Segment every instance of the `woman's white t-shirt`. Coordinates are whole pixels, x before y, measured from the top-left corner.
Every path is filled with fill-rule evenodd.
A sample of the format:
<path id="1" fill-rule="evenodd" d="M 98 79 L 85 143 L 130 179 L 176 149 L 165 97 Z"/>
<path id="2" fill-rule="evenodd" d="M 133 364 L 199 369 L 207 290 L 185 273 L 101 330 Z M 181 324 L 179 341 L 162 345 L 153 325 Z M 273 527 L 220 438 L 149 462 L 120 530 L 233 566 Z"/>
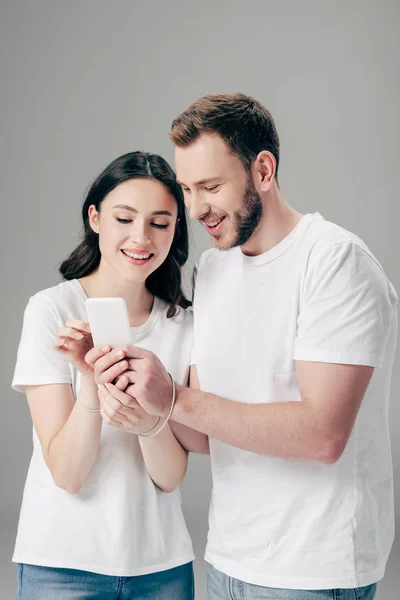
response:
<path id="1" fill-rule="evenodd" d="M 44 460 L 38 436 L 33 428 L 33 453 L 26 481 L 13 560 L 17 562 L 45 566 L 80 569 L 107 575 L 128 576 L 147 574 L 172 568 L 186 563 L 194 559 L 192 546 L 181 509 L 181 497 L 178 489 L 166 494 L 154 484 L 146 469 L 137 436 L 103 424 L 99 452 L 89 477 L 77 494 L 70 494 L 56 485 Z M 53 345 L 57 329 L 65 325 L 67 319 L 87 319 L 85 304 L 86 296 L 78 280 L 70 280 L 38 293 L 31 298 L 25 310 L 23 328 L 12 386 L 17 391 L 24 391 L 24 385 L 71 383 L 75 397 L 79 390 L 79 372 L 55 350 Z M 148 322 L 139 327 L 132 328 L 132 343 L 152 351 L 157 355 L 177 382 L 184 385 L 187 381 L 192 341 L 192 311 L 181 309 L 175 317 L 167 318 L 168 305 L 156 297 Z"/>

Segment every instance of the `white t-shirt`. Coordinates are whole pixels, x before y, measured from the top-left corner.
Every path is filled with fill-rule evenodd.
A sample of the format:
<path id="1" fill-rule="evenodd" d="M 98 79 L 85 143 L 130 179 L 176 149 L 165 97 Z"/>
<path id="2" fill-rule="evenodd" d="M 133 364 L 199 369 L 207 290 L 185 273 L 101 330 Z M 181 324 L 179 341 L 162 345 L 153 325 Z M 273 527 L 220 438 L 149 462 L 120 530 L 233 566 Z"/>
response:
<path id="1" fill-rule="evenodd" d="M 103 424 L 99 452 L 89 477 L 78 493 L 72 495 L 56 486 L 45 463 L 37 433 L 33 431 L 33 454 L 26 481 L 13 560 L 17 562 L 45 566 L 80 569 L 108 575 L 127 576 L 146 574 L 169 569 L 194 560 L 192 546 L 181 509 L 181 497 L 178 489 L 170 493 L 163 492 L 153 483 L 146 469 L 137 436 Z M 31 298 L 26 309 L 16 368 L 12 385 L 15 390 L 24 391 L 24 385 L 71 383 L 76 398 L 79 388 L 79 373 L 53 347 L 56 331 L 70 318 L 87 320 L 85 304 L 86 296 L 78 280 L 71 280 L 40 292 Z M 176 381 L 183 385 L 187 382 L 193 331 L 192 311 L 180 309 L 179 315 L 168 319 L 166 315 L 168 305 L 156 298 L 148 321 L 140 327 L 132 328 L 132 343 L 152 351 L 159 357 Z"/>
<path id="2" fill-rule="evenodd" d="M 376 366 L 344 454 L 335 464 L 329 465 L 310 461 L 290 460 L 256 454 L 210 438 L 213 484 L 206 560 L 226 574 L 253 584 L 269 587 L 297 589 L 349 588 L 371 584 L 382 578 L 394 535 L 392 468 L 388 424 L 388 408 L 391 374 L 396 338 L 396 293 L 379 264 L 360 239 L 324 219 L 318 213 L 304 216 L 294 230 L 274 248 L 260 256 L 248 257 L 238 248 L 223 252 L 213 249 L 203 254 L 198 265 L 194 302 L 194 348 L 192 362 L 197 365 L 201 389 L 235 401 L 251 403 L 301 401 L 295 373 L 295 360 Z"/>

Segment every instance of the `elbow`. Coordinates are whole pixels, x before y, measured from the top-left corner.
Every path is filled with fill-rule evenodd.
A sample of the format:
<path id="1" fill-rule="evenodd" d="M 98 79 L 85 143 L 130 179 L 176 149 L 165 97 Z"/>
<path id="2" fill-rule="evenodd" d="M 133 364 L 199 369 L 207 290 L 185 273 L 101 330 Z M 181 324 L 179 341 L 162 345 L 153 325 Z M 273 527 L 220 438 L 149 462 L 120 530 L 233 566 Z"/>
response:
<path id="1" fill-rule="evenodd" d="M 77 494 L 82 487 L 84 482 L 82 481 L 75 480 L 69 477 L 65 477 L 65 474 L 59 473 L 54 470 L 50 469 L 50 471 L 53 481 L 58 488 L 62 489 L 72 495 Z"/>
<path id="2" fill-rule="evenodd" d="M 335 439 L 331 439 L 325 440 L 319 444 L 318 448 L 314 450 L 314 454 L 313 458 L 319 462 L 328 465 L 332 465 L 338 462 L 343 454 L 348 440 L 341 438 L 337 438 Z"/>
<path id="3" fill-rule="evenodd" d="M 210 455 L 210 451 L 209 440 L 208 436 L 207 436 L 200 450 L 200 452 L 201 454 Z"/>
<path id="4" fill-rule="evenodd" d="M 187 462 L 186 460 L 184 469 L 179 473 L 169 478 L 165 481 L 161 482 L 155 482 L 158 487 L 165 493 L 171 493 L 179 487 L 183 480 L 185 476 L 187 467 Z"/>
<path id="5" fill-rule="evenodd" d="M 83 485 L 76 482 L 75 482 L 67 480 L 53 476 L 53 480 L 55 484 L 58 488 L 62 489 L 72 495 L 78 494 L 82 486 Z"/>
<path id="6" fill-rule="evenodd" d="M 169 494 L 173 492 L 174 490 L 178 488 L 179 484 L 178 482 L 176 485 L 166 484 L 159 486 L 161 490 L 165 493 Z"/>

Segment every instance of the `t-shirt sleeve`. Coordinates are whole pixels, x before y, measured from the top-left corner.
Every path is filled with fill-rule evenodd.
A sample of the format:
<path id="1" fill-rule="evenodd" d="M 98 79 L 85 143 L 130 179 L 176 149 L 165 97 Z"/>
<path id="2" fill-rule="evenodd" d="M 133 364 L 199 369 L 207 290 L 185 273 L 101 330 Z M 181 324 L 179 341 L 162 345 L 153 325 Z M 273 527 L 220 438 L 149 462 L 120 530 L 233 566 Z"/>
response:
<path id="1" fill-rule="evenodd" d="M 25 310 L 21 337 L 18 349 L 17 360 L 12 383 L 12 388 L 17 391 L 24 392 L 24 385 L 34 385 L 64 383 L 72 383 L 71 373 L 69 362 L 60 355 L 54 347 L 54 341 L 57 337 L 56 330 L 64 325 L 52 299 L 41 295 L 36 295 L 31 298 Z"/>
<path id="2" fill-rule="evenodd" d="M 393 308 L 390 295 L 390 284 L 380 266 L 361 248 L 353 242 L 343 242 L 329 248 L 318 258 L 305 277 L 302 300 L 298 320 L 298 327 L 294 350 L 294 359 L 299 360 L 349 364 L 366 365 L 381 368 L 393 316 Z"/>

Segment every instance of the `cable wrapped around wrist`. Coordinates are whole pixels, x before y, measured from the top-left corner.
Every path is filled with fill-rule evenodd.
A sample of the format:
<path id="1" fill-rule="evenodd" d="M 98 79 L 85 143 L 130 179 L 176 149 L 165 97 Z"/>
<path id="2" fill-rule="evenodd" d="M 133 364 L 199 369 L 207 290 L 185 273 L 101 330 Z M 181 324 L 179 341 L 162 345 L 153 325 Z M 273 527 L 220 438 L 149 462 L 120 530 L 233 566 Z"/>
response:
<path id="1" fill-rule="evenodd" d="M 141 434 L 137 434 L 142 437 L 150 438 L 157 435 L 161 432 L 168 422 L 172 414 L 175 405 L 176 395 L 176 388 L 174 380 L 169 372 L 168 374 L 171 380 L 172 386 L 172 400 L 170 409 L 168 414 L 164 422 L 160 428 L 153 433 L 151 433 L 158 424 L 160 417 L 157 422 L 148 432 Z"/>

